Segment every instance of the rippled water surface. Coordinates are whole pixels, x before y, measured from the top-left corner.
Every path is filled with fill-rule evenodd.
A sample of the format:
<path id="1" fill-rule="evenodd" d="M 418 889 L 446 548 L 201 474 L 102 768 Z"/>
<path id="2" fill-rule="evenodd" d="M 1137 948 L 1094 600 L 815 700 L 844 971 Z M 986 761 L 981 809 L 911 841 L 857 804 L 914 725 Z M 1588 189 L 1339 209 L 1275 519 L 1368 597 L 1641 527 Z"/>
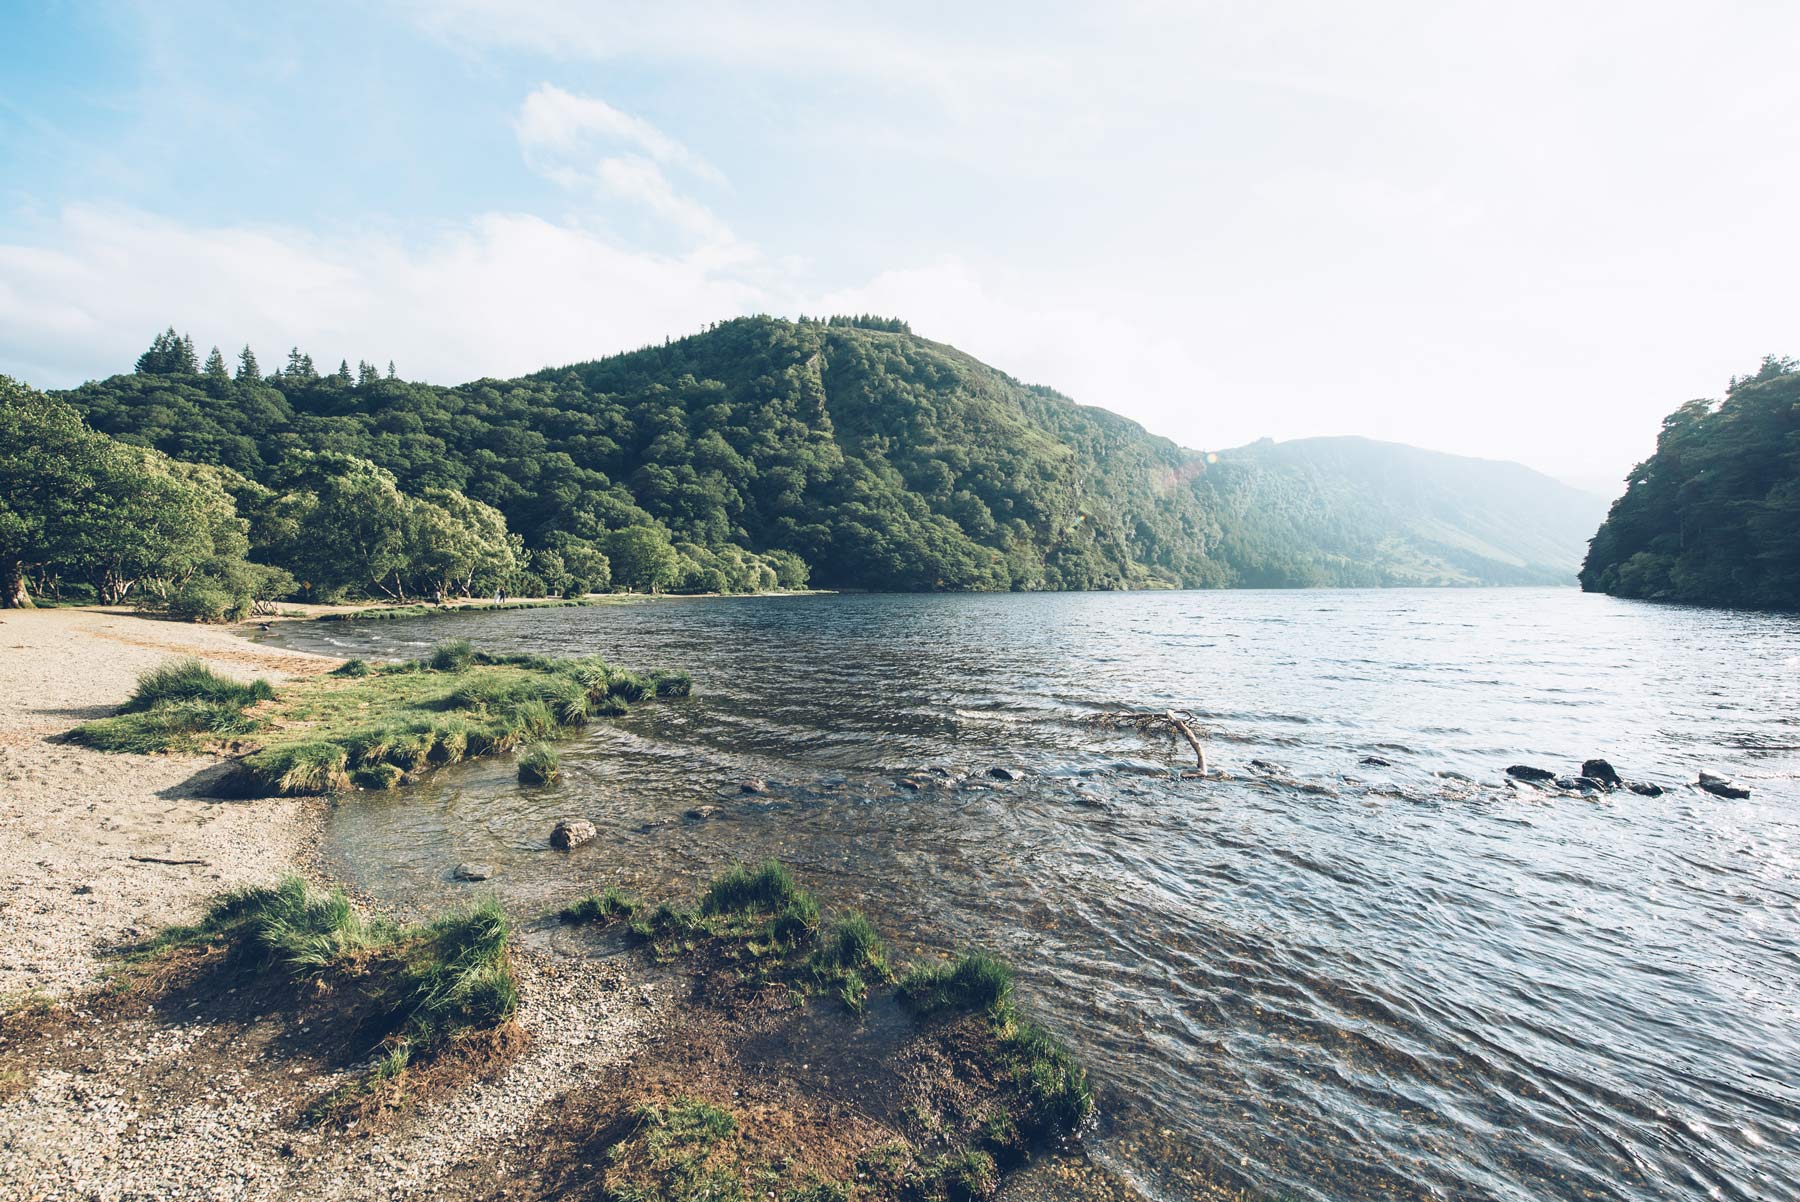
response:
<path id="1" fill-rule="evenodd" d="M 1800 620 L 1623 602 L 1561 590 L 765 597 L 283 628 L 281 642 L 344 654 L 407 655 L 442 639 L 691 670 L 696 696 L 596 726 L 564 747 L 565 780 L 550 789 L 521 789 L 507 763 L 466 765 L 390 797 L 357 797 L 335 811 L 335 852 L 363 887 L 401 903 L 443 904 L 457 860 L 491 861 L 501 896 L 525 913 L 615 880 L 658 894 L 685 890 L 729 859 L 781 855 L 835 906 L 862 905 L 912 950 L 978 941 L 1020 965 L 1022 995 L 1084 1056 L 1102 1087 L 1103 1121 L 1087 1142 L 1093 1158 L 1152 1197 L 1198 1197 L 1214 1187 L 1280 1198 L 1800 1198 Z M 1568 773 L 1594 754 L 1669 793 L 1585 798 L 1507 786 L 1502 769 L 1520 761 Z M 1101 710 L 1191 710 L 1221 779 L 1181 779 L 1186 747 L 1084 721 Z M 544 850 L 549 824 L 565 814 L 591 817 L 603 838 L 570 856 Z M 1687 787 L 1701 768 L 1737 778 L 1753 796 L 1732 802 Z M 914 792 L 898 779 L 936 766 L 952 777 Z M 1025 772 L 1016 784 L 986 777 L 999 764 Z M 714 820 L 684 821 L 686 809 L 719 804 Z M 747 776 L 767 778 L 767 794 L 740 794 Z"/>

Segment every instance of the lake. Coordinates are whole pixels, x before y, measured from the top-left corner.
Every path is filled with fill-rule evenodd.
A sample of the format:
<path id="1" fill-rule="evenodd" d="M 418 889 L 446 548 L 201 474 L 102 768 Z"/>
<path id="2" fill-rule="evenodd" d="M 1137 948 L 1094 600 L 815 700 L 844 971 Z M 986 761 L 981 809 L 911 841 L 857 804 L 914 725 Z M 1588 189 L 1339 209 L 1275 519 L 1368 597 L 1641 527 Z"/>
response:
<path id="1" fill-rule="evenodd" d="M 657 896 L 684 894 L 729 860 L 781 856 L 833 907 L 861 906 L 909 952 L 979 943 L 1018 966 L 1021 998 L 1073 1046 L 1095 1076 L 1103 1115 L 1085 1142 L 1093 1160 L 1153 1199 L 1242 1190 L 1254 1197 L 1450 1199 L 1800 1198 L 1800 619 L 1628 602 L 1558 589 L 1005 595 L 855 595 L 692 600 L 383 622 L 283 624 L 272 640 L 342 655 L 409 656 L 440 640 L 691 671 L 694 698 L 639 708 L 564 744 L 564 780 L 549 789 L 519 787 L 507 762 L 463 765 L 391 796 L 358 796 L 334 810 L 330 852 L 357 885 L 400 906 L 439 907 L 465 890 L 492 888 L 521 915 L 615 881 Z M 1571 775 L 1592 755 L 1668 792 L 1586 797 L 1507 784 L 1503 769 L 1524 762 Z M 1184 742 L 1095 723 L 1110 710 L 1191 712 L 1217 779 L 1182 778 L 1194 757 Z M 565 814 L 592 818 L 602 838 L 570 856 L 544 850 L 550 824 Z M 1728 801 L 1688 786 L 1704 768 L 1751 788 L 1749 800 Z M 458 860 L 490 861 L 498 876 L 480 887 L 449 880 Z M 721 807 L 709 821 L 682 818 L 701 804 Z"/>

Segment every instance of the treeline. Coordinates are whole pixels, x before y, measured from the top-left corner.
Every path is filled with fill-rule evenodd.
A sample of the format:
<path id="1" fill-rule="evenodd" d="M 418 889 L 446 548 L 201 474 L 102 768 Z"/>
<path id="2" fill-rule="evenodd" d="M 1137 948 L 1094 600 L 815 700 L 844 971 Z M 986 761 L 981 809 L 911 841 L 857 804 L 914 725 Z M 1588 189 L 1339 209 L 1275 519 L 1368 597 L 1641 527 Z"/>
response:
<path id="1" fill-rule="evenodd" d="M 355 598 L 463 597 L 503 592 L 518 595 L 576 595 L 616 588 L 731 592 L 805 586 L 807 566 L 791 554 L 757 555 L 672 542 L 667 530 L 653 523 L 628 525 L 587 537 L 555 530 L 529 548 L 496 508 L 448 487 L 402 491 L 391 471 L 353 454 L 295 449 L 258 472 L 267 484 L 227 466 L 190 462 L 92 430 L 73 406 L 0 376 L 0 600 L 10 607 L 30 604 L 32 591 L 54 598 L 137 605 L 199 620 L 238 619 L 283 598 L 329 602 Z M 186 366 L 192 344 L 170 333 L 147 352 L 147 366 Z"/>
<path id="2" fill-rule="evenodd" d="M 1770 357 L 1753 376 L 1732 379 L 1723 402 L 1701 399 L 1687 402 L 1664 420 L 1655 452 L 1631 472 L 1626 493 L 1616 501 L 1592 543 L 1581 576 L 1582 588 L 1626 597 L 1762 608 L 1800 609 L 1800 361 Z"/>

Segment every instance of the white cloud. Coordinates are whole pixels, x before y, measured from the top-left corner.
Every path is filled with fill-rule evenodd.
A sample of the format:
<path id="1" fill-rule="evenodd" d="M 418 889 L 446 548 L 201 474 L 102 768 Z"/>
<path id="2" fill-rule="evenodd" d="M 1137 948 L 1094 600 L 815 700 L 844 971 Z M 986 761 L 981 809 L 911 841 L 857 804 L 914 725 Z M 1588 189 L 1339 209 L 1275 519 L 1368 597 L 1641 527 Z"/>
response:
<path id="1" fill-rule="evenodd" d="M 718 270 L 702 256 L 659 256 L 623 248 L 590 231 L 528 215 L 491 213 L 433 231 L 419 242 L 382 229 L 318 235 L 281 227 L 191 226 L 134 210 L 73 205 L 29 244 L 0 244 L 0 370 L 44 387 L 61 387 L 128 368 L 155 332 L 171 324 L 192 334 L 202 350 L 215 343 L 231 352 L 248 341 L 269 368 L 294 344 L 322 363 L 393 358 L 406 376 L 450 383 L 485 376 L 508 376 L 630 348 L 764 305 L 756 285 Z"/>
<path id="2" fill-rule="evenodd" d="M 596 143 L 623 143 L 660 164 L 677 166 L 710 181 L 723 184 L 723 177 L 709 164 L 650 123 L 618 109 L 601 99 L 573 94 L 545 82 L 525 99 L 515 120 L 515 130 L 521 145 L 530 154 L 545 154 L 561 158 L 576 157 L 590 150 Z"/>

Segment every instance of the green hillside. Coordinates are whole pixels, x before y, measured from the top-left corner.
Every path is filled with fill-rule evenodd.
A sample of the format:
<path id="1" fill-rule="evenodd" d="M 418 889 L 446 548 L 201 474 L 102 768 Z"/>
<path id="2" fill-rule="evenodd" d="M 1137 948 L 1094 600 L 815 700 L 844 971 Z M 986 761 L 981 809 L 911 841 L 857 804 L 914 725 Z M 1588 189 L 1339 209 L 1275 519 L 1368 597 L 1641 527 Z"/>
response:
<path id="1" fill-rule="evenodd" d="M 166 334 L 135 371 L 62 393 L 98 431 L 184 460 L 224 467 L 277 494 L 328 495 L 322 480 L 350 471 L 451 511 L 490 506 L 520 543 L 515 559 L 534 570 L 540 555 L 564 559 L 670 551 L 654 580 L 668 588 L 753 587 L 787 573 L 825 587 L 900 589 L 1061 589 L 1262 585 L 1561 582 L 1572 578 L 1581 542 L 1598 516 L 1590 499 L 1527 470 L 1351 439 L 1256 446 L 1214 457 L 1185 450 L 1124 418 L 1020 381 L 886 319 L 779 320 L 738 318 L 667 344 L 520 377 L 447 387 L 408 382 L 364 364 L 321 375 L 298 349 L 274 375 L 241 363 L 233 376 L 217 354 L 202 367 L 185 341 Z"/>
<path id="2" fill-rule="evenodd" d="M 1770 357 L 1753 376 L 1732 380 L 1723 402 L 1694 399 L 1664 420 L 1655 453 L 1631 472 L 1626 493 L 1616 501 L 1593 541 L 1580 577 L 1583 588 L 1627 597 L 1751 607 L 1800 609 L 1800 363 Z"/>
<path id="3" fill-rule="evenodd" d="M 1362 586 L 1572 583 L 1584 546 L 1604 513 L 1604 501 L 1518 464 L 1456 456 L 1355 436 L 1258 443 L 1224 453 L 1201 483 L 1227 532 L 1224 551 L 1245 584 Z"/>

